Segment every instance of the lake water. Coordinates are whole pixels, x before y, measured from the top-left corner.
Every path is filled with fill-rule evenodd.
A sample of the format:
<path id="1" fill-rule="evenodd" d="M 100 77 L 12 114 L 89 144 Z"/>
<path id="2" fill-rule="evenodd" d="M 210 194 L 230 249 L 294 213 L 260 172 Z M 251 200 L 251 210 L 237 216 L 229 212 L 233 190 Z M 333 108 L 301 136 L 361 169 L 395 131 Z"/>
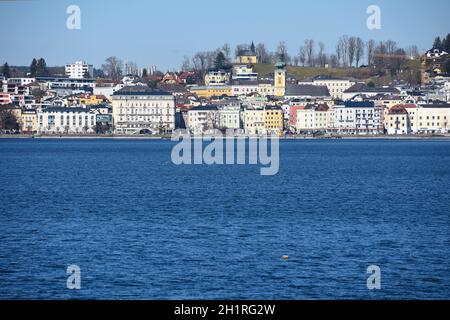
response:
<path id="1" fill-rule="evenodd" d="M 398 299 L 450 299 L 450 141 L 332 140 L 280 141 L 280 173 L 272 177 L 259 176 L 259 166 L 176 166 L 171 163 L 170 154 L 173 143 L 166 141 L 130 140 L 28 140 L 0 139 L 0 299 L 86 299 Z M 381 290 L 368 291 L 366 270 L 371 264 L 381 267 Z M 81 290 L 68 290 L 66 268 L 74 263 L 81 268 Z M 287 254 L 290 260 L 280 259 Z"/>

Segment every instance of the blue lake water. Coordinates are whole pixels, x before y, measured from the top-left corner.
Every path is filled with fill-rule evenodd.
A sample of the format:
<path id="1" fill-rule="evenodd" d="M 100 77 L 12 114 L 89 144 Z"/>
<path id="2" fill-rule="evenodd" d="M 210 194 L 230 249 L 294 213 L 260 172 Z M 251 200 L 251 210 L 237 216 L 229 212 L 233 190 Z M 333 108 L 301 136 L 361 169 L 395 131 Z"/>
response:
<path id="1" fill-rule="evenodd" d="M 382 140 L 302 141 L 280 141 L 280 173 L 272 177 L 260 176 L 258 166 L 176 166 L 171 163 L 170 154 L 173 143 L 166 141 L 114 140 L 20 140 L 0 139 L 0 298 L 7 299 L 263 299 L 450 299 L 450 141 L 386 141 Z M 73 291 L 66 288 L 66 267 L 74 263 L 81 267 L 81 290 Z M 381 290 L 368 291 L 366 268 L 376 264 L 382 269 Z M 289 254 L 289 260 L 280 259 Z"/>

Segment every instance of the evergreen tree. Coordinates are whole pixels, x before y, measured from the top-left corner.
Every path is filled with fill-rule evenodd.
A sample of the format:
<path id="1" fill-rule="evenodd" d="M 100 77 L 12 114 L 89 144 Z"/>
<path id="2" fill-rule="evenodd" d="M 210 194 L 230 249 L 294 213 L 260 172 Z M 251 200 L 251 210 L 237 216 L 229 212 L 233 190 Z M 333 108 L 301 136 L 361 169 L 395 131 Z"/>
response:
<path id="1" fill-rule="evenodd" d="M 35 77 L 37 73 L 37 60 L 34 58 L 32 61 L 32 62 L 30 66 L 30 75 L 31 77 Z"/>
<path id="2" fill-rule="evenodd" d="M 442 50 L 442 43 L 440 37 L 437 37 L 434 42 L 433 47 L 435 49 L 437 49 Z"/>
<path id="3" fill-rule="evenodd" d="M 214 62 L 215 69 L 220 70 L 225 68 L 226 66 L 226 58 L 222 51 L 220 51 L 217 55 Z"/>
<path id="4" fill-rule="evenodd" d="M 142 78 L 148 78 L 148 72 L 146 68 L 144 68 L 142 72 Z"/>
<path id="5" fill-rule="evenodd" d="M 7 78 L 10 78 L 11 76 L 11 71 L 9 66 L 7 62 L 3 65 L 2 72 L 3 76 Z"/>
<path id="6" fill-rule="evenodd" d="M 443 49 L 444 50 L 448 53 L 450 53 L 450 34 L 447 34 L 446 38 L 444 39 L 442 43 Z"/>
<path id="7" fill-rule="evenodd" d="M 49 72 L 47 68 L 46 62 L 44 58 L 40 58 L 37 62 L 37 70 L 36 75 L 39 76 L 48 76 L 49 74 Z"/>

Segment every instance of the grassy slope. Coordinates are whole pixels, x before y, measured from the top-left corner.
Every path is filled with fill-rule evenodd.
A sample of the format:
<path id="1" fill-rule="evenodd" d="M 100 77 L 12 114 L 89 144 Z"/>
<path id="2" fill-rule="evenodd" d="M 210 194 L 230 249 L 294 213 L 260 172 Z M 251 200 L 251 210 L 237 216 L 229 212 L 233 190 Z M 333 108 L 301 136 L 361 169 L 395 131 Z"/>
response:
<path id="1" fill-rule="evenodd" d="M 407 77 L 405 73 L 401 73 L 394 77 L 394 79 L 388 74 L 382 77 L 374 76 L 374 71 L 370 68 L 317 68 L 305 67 L 287 66 L 288 73 L 292 75 L 298 80 L 302 80 L 320 75 L 328 75 L 338 77 L 345 77 L 352 78 L 367 82 L 372 81 L 378 85 L 388 84 L 390 82 L 395 79 L 403 79 L 407 80 Z M 254 68 L 256 72 L 257 72 L 262 76 L 274 71 L 275 68 L 273 64 L 257 64 Z M 420 67 L 420 62 L 416 60 L 417 61 L 408 61 L 408 67 L 412 70 L 418 71 Z"/>

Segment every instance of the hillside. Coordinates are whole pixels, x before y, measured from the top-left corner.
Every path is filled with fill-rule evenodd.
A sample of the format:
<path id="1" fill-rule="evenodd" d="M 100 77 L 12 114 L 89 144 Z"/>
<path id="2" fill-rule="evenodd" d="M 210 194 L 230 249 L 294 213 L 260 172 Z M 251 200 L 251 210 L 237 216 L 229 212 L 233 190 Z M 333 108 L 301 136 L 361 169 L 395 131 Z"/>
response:
<path id="1" fill-rule="evenodd" d="M 412 60 L 406 62 L 403 70 L 392 78 L 388 71 L 383 76 L 379 76 L 374 69 L 369 67 L 359 68 L 318 68 L 310 67 L 288 66 L 287 68 L 288 74 L 292 75 L 298 80 L 303 80 L 320 75 L 327 75 L 337 77 L 352 78 L 366 82 L 373 82 L 378 85 L 386 85 L 395 80 L 401 80 L 410 81 L 418 79 L 418 75 L 420 72 L 420 60 Z M 254 66 L 255 72 L 259 73 L 262 76 L 266 75 L 274 71 L 275 67 L 273 64 L 257 64 Z"/>

